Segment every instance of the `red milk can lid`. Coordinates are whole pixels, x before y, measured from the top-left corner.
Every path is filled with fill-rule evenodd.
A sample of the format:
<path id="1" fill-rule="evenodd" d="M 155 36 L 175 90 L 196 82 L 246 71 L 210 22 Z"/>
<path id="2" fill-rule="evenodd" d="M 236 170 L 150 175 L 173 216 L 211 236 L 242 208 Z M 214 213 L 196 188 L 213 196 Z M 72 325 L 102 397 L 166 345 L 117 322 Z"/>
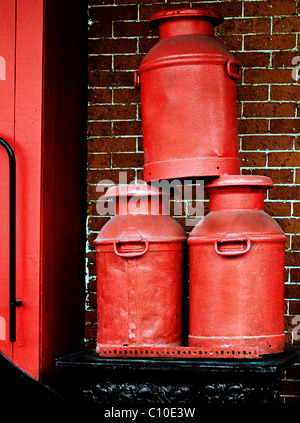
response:
<path id="1" fill-rule="evenodd" d="M 185 232 L 181 225 L 174 219 L 170 215 L 166 215 L 157 213 L 151 214 L 147 206 L 145 213 L 130 213 L 120 214 L 111 219 L 103 226 L 94 242 L 96 244 L 112 244 L 116 242 L 126 243 L 135 241 L 160 243 L 185 242 L 187 237 Z M 118 186 L 113 186 L 108 189 L 104 197 L 109 198 L 123 198 L 125 202 L 131 198 L 136 196 L 137 198 L 144 197 L 147 203 L 151 196 L 162 198 L 164 196 L 170 197 L 170 194 L 163 191 L 157 187 L 146 183 L 142 184 Z M 134 202 L 133 208 L 136 206 Z"/>
<path id="2" fill-rule="evenodd" d="M 146 183 L 138 184 L 120 185 L 109 187 L 106 192 L 104 196 L 106 198 L 126 197 L 137 196 L 157 196 L 166 195 L 170 196 L 170 194 L 163 191 L 157 187 L 151 185 Z"/>
<path id="3" fill-rule="evenodd" d="M 210 18 L 214 27 L 222 23 L 224 19 L 222 15 L 218 12 L 214 10 L 210 9 L 192 8 L 184 8 L 180 9 L 166 10 L 153 14 L 149 20 L 150 26 L 157 28 L 159 24 L 159 20 L 164 19 L 184 17 L 203 17 Z"/>
<path id="4" fill-rule="evenodd" d="M 205 183 L 205 188 L 221 187 L 232 186 L 232 187 L 239 186 L 261 186 L 268 187 L 272 188 L 274 186 L 271 178 L 265 176 L 257 175 L 222 175 L 215 179 L 209 181 Z"/>

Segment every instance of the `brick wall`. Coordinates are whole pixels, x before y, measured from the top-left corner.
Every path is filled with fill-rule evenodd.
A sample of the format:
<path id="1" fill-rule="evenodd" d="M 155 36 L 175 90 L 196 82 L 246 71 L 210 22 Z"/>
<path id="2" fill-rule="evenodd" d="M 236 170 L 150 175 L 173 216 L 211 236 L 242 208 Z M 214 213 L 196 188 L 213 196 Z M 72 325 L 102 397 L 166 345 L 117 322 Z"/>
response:
<path id="1" fill-rule="evenodd" d="M 93 242 L 98 232 L 108 218 L 97 214 L 96 203 L 102 192 L 96 190 L 98 181 L 106 178 L 118 184 L 120 171 L 127 172 L 128 182 L 137 179 L 143 179 L 143 161 L 142 130 L 140 106 L 140 93 L 133 88 L 133 71 L 137 69 L 143 57 L 158 40 L 157 33 L 149 28 L 147 21 L 154 12 L 169 8 L 196 6 L 212 7 L 220 11 L 225 17 L 225 22 L 216 29 L 216 35 L 243 64 L 243 76 L 237 87 L 238 107 L 238 123 L 240 139 L 240 158 L 242 173 L 266 175 L 272 178 L 275 186 L 270 192 L 265 204 L 266 211 L 276 219 L 287 235 L 286 252 L 285 297 L 286 345 L 300 345 L 292 331 L 295 325 L 292 320 L 295 316 L 300 316 L 300 200 L 299 190 L 300 180 L 300 117 L 298 105 L 300 86 L 292 77 L 292 70 L 298 62 L 292 64 L 292 59 L 298 55 L 298 40 L 300 28 L 299 5 L 297 0 L 280 0 L 234 1 L 170 2 L 145 0 L 138 3 L 134 0 L 89 0 L 89 53 L 88 160 L 87 187 L 88 191 L 86 305 L 86 347 L 95 347 L 96 331 L 96 272 Z M 283 375 L 282 402 L 300 402 L 300 365 L 293 365 Z"/>

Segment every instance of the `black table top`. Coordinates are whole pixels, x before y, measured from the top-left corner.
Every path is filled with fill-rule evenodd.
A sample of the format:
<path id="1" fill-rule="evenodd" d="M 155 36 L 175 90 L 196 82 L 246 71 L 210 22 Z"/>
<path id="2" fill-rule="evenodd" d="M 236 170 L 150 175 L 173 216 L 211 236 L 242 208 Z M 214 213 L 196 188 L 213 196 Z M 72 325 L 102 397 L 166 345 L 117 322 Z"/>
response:
<path id="1" fill-rule="evenodd" d="M 118 358 L 100 357 L 94 349 L 88 349 L 76 352 L 56 359 L 55 363 L 55 367 L 89 368 L 107 370 L 115 370 L 125 369 L 132 370 L 171 371 L 215 372 L 231 372 L 274 373 L 285 369 L 290 365 L 300 361 L 300 347 L 294 347 L 286 347 L 284 352 L 276 354 L 265 355 L 257 359 L 208 359 L 196 358 L 190 359 L 168 358 L 142 358 L 136 357 L 126 358 L 122 357 Z"/>

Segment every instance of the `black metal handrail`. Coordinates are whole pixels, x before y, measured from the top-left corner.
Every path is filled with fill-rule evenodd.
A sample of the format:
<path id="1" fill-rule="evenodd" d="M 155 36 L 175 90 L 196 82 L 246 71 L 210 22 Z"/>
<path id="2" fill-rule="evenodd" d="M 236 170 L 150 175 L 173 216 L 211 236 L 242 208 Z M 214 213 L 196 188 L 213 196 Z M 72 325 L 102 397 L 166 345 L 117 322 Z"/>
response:
<path id="1" fill-rule="evenodd" d="M 21 300 L 16 300 L 16 166 L 15 155 L 13 150 L 6 140 L 0 137 L 0 143 L 7 152 L 9 160 L 9 296 L 10 342 L 16 342 L 16 308 L 22 305 Z"/>

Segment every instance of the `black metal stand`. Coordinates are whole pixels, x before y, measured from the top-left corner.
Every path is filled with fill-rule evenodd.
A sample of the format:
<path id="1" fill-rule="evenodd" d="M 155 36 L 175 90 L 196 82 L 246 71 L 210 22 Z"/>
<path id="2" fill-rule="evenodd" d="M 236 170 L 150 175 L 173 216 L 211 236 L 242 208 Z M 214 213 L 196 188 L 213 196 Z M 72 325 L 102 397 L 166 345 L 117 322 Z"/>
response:
<path id="1" fill-rule="evenodd" d="M 62 389 L 64 397 L 92 404 L 120 404 L 137 403 L 141 404 L 160 403 L 173 405 L 195 403 L 199 405 L 264 404 L 280 404 L 281 373 L 289 366 L 300 359 L 300 347 L 287 347 L 284 353 L 265 356 L 256 360 L 231 359 L 227 360 L 180 359 L 106 358 L 100 358 L 94 350 L 86 350 L 63 357 L 57 359 L 55 365 L 65 369 L 69 372 L 69 377 L 64 377 L 66 384 Z M 70 382 L 72 376 L 74 382 Z"/>

